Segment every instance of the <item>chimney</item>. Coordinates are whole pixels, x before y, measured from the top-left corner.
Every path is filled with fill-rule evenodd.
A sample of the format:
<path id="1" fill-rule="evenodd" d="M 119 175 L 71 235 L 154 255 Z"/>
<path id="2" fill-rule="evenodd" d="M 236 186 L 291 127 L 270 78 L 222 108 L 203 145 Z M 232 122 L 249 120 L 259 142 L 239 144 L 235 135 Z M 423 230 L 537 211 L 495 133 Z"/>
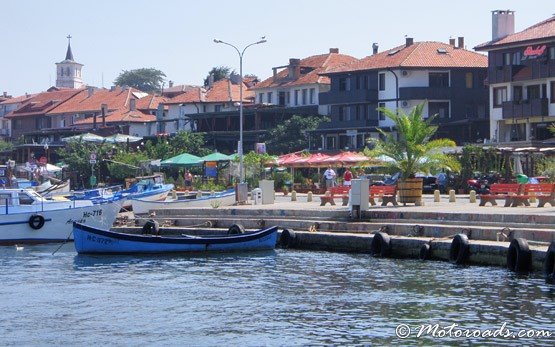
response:
<path id="1" fill-rule="evenodd" d="M 106 125 L 106 120 L 105 120 L 108 110 L 108 105 L 106 104 L 101 104 L 101 110 L 102 122 L 102 126 L 105 127 Z M 95 125 L 96 123 L 96 116 L 95 118 Z M 96 124 L 95 127 L 96 129 Z"/>
<path id="2" fill-rule="evenodd" d="M 378 53 L 378 45 L 377 43 L 373 43 L 372 46 L 372 51 L 373 53 L 372 52 L 373 55 Z"/>
<path id="3" fill-rule="evenodd" d="M 406 37 L 406 47 L 407 47 L 411 46 L 414 42 L 413 38 L 409 37 Z"/>
<path id="4" fill-rule="evenodd" d="M 87 87 L 88 97 L 94 96 L 93 95 L 95 91 L 94 92 L 94 87 L 89 87 L 91 86 Z"/>
<path id="5" fill-rule="evenodd" d="M 288 77 L 291 79 L 296 79 L 300 77 L 300 59 L 292 58 L 290 58 L 289 61 L 288 73 Z"/>
<path id="6" fill-rule="evenodd" d="M 514 33 L 514 11 L 506 10 L 496 10 L 492 12 L 492 40 L 496 41 Z"/>
<path id="7" fill-rule="evenodd" d="M 210 74 L 208 78 L 208 87 L 211 88 L 213 86 L 214 82 L 214 78 L 213 74 Z"/>
<path id="8" fill-rule="evenodd" d="M 454 38 L 449 38 L 449 45 L 453 47 L 456 47 L 456 39 Z"/>
<path id="9" fill-rule="evenodd" d="M 231 73 L 229 78 L 232 84 L 239 85 L 241 79 L 239 74 L 233 73 Z"/>
<path id="10" fill-rule="evenodd" d="M 273 68 L 272 71 L 273 69 L 273 81 L 275 82 L 277 78 L 277 68 Z"/>
<path id="11" fill-rule="evenodd" d="M 129 101 L 130 101 L 129 108 L 130 106 L 130 111 L 136 111 L 136 99 L 131 98 Z"/>
<path id="12" fill-rule="evenodd" d="M 174 84 L 175 83 L 171 80 L 167 83 L 169 84 L 169 88 L 172 88 Z"/>
<path id="13" fill-rule="evenodd" d="M 329 51 L 329 53 L 334 53 L 338 54 L 339 53 L 339 49 L 337 48 L 330 48 Z"/>
<path id="14" fill-rule="evenodd" d="M 458 48 L 460 49 L 464 49 L 464 37 L 458 37 Z"/>
<path id="15" fill-rule="evenodd" d="M 116 90 L 116 86 L 111 86 L 110 89 L 111 93 L 112 92 Z"/>

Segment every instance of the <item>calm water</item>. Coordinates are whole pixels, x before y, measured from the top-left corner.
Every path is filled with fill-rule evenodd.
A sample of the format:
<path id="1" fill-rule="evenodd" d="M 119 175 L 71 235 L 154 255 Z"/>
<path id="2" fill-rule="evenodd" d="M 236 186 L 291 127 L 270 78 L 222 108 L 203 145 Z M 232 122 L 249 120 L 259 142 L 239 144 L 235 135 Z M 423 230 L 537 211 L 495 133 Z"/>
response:
<path id="1" fill-rule="evenodd" d="M 137 257 L 77 256 L 71 243 L 53 256 L 56 245 L 27 246 L 20 252 L 13 247 L 0 247 L 0 345 L 188 345 L 211 346 L 307 345 L 400 344 L 485 344 L 485 340 L 475 339 L 432 340 L 428 338 L 402 340 L 395 337 L 395 327 L 402 322 L 414 328 L 423 323 L 458 324 L 465 328 L 498 329 L 504 321 L 510 329 L 528 328 L 549 329 L 555 334 L 555 286 L 546 285 L 541 277 L 519 277 L 503 269 L 482 267 L 458 268 L 448 263 L 405 260 L 374 259 L 366 255 L 280 250 L 265 253 L 203 256 Z M 492 345 L 507 344 L 554 345 L 554 338 L 548 339 L 509 340 L 505 339 L 491 340 Z"/>

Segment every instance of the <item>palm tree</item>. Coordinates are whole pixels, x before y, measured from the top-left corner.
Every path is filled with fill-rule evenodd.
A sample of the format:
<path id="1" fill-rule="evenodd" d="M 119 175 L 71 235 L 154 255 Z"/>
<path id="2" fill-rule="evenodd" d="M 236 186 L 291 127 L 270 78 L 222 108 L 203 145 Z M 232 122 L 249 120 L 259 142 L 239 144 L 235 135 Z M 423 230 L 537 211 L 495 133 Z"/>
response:
<path id="1" fill-rule="evenodd" d="M 401 109 L 396 112 L 386 108 L 378 108 L 378 111 L 382 112 L 395 123 L 397 136 L 390 132 L 386 132 L 378 128 L 377 130 L 383 135 L 383 139 L 376 141 L 374 149 L 369 152 L 369 156 L 385 156 L 391 160 L 385 164 L 402 172 L 402 180 L 413 178 L 417 172 L 439 171 L 441 169 L 447 169 L 451 171 L 460 171 L 460 164 L 456 158 L 443 153 L 441 149 L 445 147 L 456 147 L 455 142 L 449 139 L 431 139 L 437 130 L 437 126 L 430 124 L 437 114 L 424 119 L 422 114 L 425 103 L 421 103 L 411 109 L 410 114 L 405 114 Z"/>

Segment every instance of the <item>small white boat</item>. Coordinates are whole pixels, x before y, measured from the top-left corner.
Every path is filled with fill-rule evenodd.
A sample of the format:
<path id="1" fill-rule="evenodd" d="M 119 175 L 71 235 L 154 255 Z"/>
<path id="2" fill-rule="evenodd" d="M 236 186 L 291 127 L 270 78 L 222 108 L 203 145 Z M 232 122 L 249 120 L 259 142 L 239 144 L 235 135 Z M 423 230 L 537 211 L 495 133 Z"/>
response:
<path id="1" fill-rule="evenodd" d="M 63 241 L 71 237 L 73 222 L 77 222 L 100 228 L 108 229 L 112 226 L 121 207 L 121 201 L 115 201 L 102 204 L 94 204 L 90 201 L 72 201 L 64 199 L 51 200 L 47 199 L 31 189 L 0 189 L 0 244 L 46 243 Z"/>
<path id="2" fill-rule="evenodd" d="M 131 198 L 130 200 L 135 214 L 145 214 L 152 210 L 171 209 L 181 209 L 203 207 L 210 207 L 214 208 L 233 205 L 236 200 L 234 188 L 229 190 L 191 199 L 171 199 L 163 201 L 150 201 L 139 198 Z"/>

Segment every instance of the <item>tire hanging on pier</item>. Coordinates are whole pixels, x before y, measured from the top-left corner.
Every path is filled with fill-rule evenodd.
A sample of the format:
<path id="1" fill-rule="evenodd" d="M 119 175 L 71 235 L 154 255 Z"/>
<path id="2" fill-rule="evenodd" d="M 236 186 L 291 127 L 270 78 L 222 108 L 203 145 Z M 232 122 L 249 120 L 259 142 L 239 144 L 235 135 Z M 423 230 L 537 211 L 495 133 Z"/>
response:
<path id="1" fill-rule="evenodd" d="M 142 228 L 142 233 L 145 234 L 154 234 L 158 235 L 159 233 L 159 223 L 156 221 L 152 219 L 149 219 Z"/>
<path id="2" fill-rule="evenodd" d="M 555 241 L 552 241 L 546 253 L 545 259 L 544 262 L 544 272 L 546 280 L 546 282 L 553 284 L 555 284 Z"/>
<path id="3" fill-rule="evenodd" d="M 283 248 L 292 248 L 296 246 L 297 242 L 297 237 L 293 229 L 283 229 L 281 234 L 280 241 L 280 246 Z"/>
<path id="4" fill-rule="evenodd" d="M 230 235 L 234 235 L 241 234 L 245 233 L 245 229 L 243 225 L 241 224 L 234 224 L 228 228 L 228 230 L 227 234 Z"/>
<path id="5" fill-rule="evenodd" d="M 431 246 L 429 243 L 426 243 L 422 245 L 420 249 L 420 253 L 419 256 L 420 260 L 428 260 L 430 259 L 432 255 L 432 251 Z"/>
<path id="6" fill-rule="evenodd" d="M 449 258 L 451 262 L 458 265 L 462 265 L 466 262 L 469 255 L 469 244 L 468 237 L 464 234 L 457 234 L 453 239 L 450 249 L 450 253 Z"/>
<path id="7" fill-rule="evenodd" d="M 44 226 L 45 222 L 45 218 L 42 215 L 38 214 L 34 214 L 32 215 L 31 215 L 28 221 L 29 226 L 33 229 L 35 230 L 39 230 L 40 229 Z"/>
<path id="8" fill-rule="evenodd" d="M 373 257 L 387 257 L 390 255 L 391 249 L 390 236 L 383 232 L 376 232 L 373 237 L 372 244 L 371 242 L 370 252 Z"/>
<path id="9" fill-rule="evenodd" d="M 511 241 L 507 254 L 507 266 L 511 271 L 518 272 L 529 272 L 531 267 L 531 252 L 528 245 L 526 239 L 522 238 L 516 238 Z"/>

